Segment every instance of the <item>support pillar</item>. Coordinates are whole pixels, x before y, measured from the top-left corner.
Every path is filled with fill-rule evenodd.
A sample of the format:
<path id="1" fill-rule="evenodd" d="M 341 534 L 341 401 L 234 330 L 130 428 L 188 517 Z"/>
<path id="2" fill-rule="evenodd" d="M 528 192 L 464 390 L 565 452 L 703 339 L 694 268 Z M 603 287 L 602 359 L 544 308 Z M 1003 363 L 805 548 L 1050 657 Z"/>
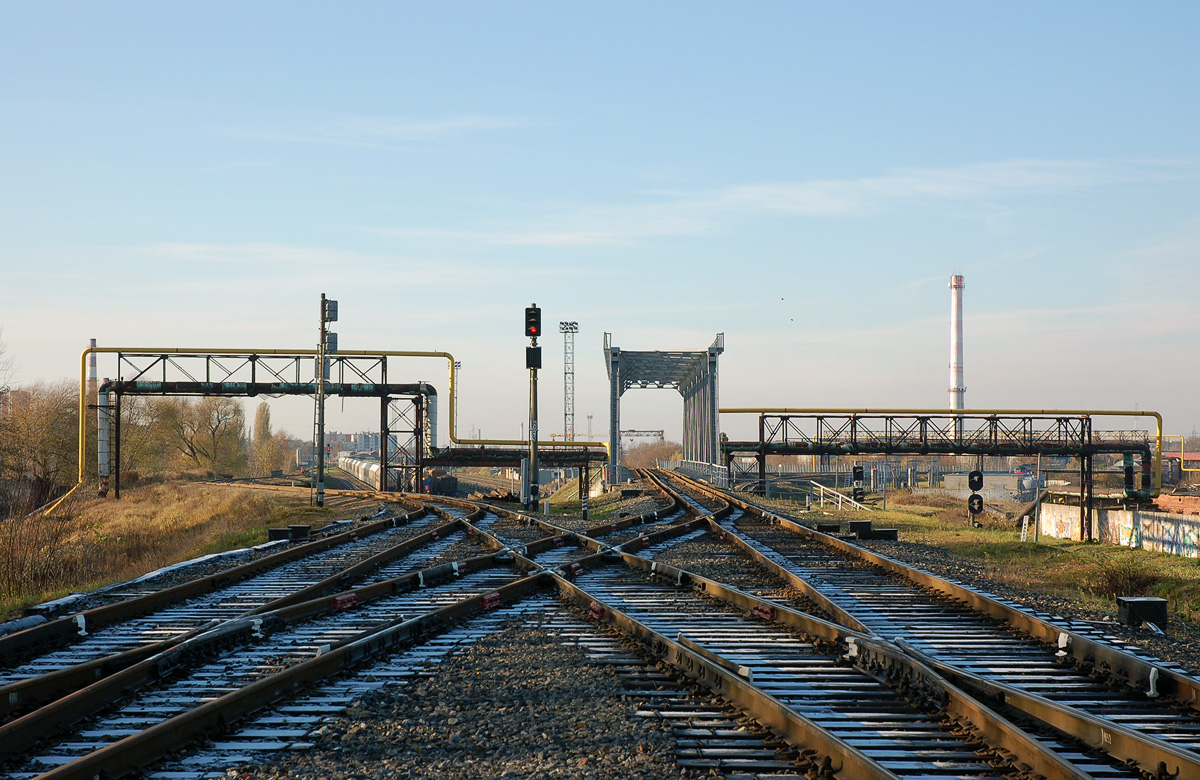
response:
<path id="1" fill-rule="evenodd" d="M 121 466 L 121 394 L 117 393 L 115 395 L 114 436 L 113 448 L 114 454 L 113 468 L 114 478 L 114 498 L 120 500 Z"/>
<path id="2" fill-rule="evenodd" d="M 620 479 L 617 471 L 619 464 L 620 434 L 620 405 L 621 391 L 620 368 L 620 348 L 612 347 L 609 351 L 610 402 L 609 461 L 609 485 Z"/>
<path id="3" fill-rule="evenodd" d="M 378 489 L 382 492 L 388 492 L 388 413 L 391 397 L 381 397 L 380 424 L 380 445 L 379 449 L 380 465 L 380 475 Z"/>
<path id="4" fill-rule="evenodd" d="M 414 429 L 413 433 L 414 449 L 414 481 L 413 492 L 419 493 L 423 492 L 424 446 L 424 397 L 419 394 L 413 397 L 414 413 Z"/>
<path id="5" fill-rule="evenodd" d="M 766 495 L 766 481 L 767 477 L 766 470 L 765 431 L 765 418 L 760 413 L 759 418 L 759 451 L 757 454 L 758 475 L 759 485 L 763 492 L 764 496 Z"/>

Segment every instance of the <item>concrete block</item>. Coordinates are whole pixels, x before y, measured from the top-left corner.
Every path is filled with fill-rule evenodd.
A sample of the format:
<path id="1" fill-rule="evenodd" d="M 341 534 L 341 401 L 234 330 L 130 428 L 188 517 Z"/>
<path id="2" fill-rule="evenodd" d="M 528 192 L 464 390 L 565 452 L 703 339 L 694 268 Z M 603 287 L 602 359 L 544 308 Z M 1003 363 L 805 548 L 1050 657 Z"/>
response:
<path id="1" fill-rule="evenodd" d="M 873 522 L 869 520 L 861 521 L 852 520 L 848 522 L 849 532 L 863 539 L 870 537 Z"/>

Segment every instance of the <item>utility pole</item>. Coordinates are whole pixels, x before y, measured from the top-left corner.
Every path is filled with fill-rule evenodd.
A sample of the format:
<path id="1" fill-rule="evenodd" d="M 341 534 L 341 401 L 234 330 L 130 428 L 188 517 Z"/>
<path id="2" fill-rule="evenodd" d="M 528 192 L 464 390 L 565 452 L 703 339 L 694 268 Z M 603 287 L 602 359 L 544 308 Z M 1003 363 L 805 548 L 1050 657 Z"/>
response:
<path id="1" fill-rule="evenodd" d="M 564 336 L 564 433 L 566 440 L 571 441 L 575 439 L 574 423 L 574 337 L 578 330 L 578 322 L 559 322 L 559 330 Z"/>
<path id="2" fill-rule="evenodd" d="M 541 365 L 541 350 L 537 343 L 537 339 L 540 334 L 541 312 L 535 302 L 525 309 L 525 335 L 530 338 L 530 344 L 526 350 L 526 363 L 530 373 L 529 442 L 529 495 L 524 508 L 527 510 L 531 508 L 536 512 L 539 504 L 538 426 L 537 372 Z"/>
<path id="3" fill-rule="evenodd" d="M 316 386 L 317 421 L 314 442 L 317 457 L 314 478 L 316 489 L 316 505 L 323 508 L 324 496 L 324 471 L 325 461 L 324 406 L 325 384 L 328 372 L 327 354 L 337 353 L 337 334 L 327 330 L 327 324 L 338 320 L 338 301 L 328 299 L 322 292 L 321 301 Z"/>

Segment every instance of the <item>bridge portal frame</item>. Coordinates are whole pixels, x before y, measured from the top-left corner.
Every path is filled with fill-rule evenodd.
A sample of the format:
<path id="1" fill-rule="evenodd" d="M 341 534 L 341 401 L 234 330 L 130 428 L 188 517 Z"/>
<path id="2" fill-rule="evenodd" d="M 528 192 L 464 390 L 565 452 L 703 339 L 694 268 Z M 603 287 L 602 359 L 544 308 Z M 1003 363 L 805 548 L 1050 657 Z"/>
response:
<path id="1" fill-rule="evenodd" d="M 604 352 L 610 384 L 610 407 L 609 458 L 610 480 L 615 479 L 620 459 L 620 399 L 628 389 L 676 389 L 684 398 L 683 444 L 684 459 L 718 464 L 720 456 L 719 439 L 719 399 L 718 360 L 724 349 L 724 333 L 719 333 L 706 351 L 628 351 L 612 345 L 611 334 L 604 332 Z"/>

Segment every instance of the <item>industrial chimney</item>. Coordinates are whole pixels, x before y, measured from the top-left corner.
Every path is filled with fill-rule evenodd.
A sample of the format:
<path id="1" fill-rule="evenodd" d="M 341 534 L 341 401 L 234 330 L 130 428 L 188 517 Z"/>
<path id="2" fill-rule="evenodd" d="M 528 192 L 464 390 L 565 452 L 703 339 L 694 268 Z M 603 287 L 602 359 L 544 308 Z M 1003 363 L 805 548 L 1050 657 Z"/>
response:
<path id="1" fill-rule="evenodd" d="M 949 286 L 951 290 L 951 328 L 950 373 L 951 387 L 949 388 L 951 409 L 965 409 L 965 403 L 964 399 L 965 393 L 963 363 L 962 291 L 964 287 L 963 275 L 952 275 L 950 281 Z"/>
<path id="2" fill-rule="evenodd" d="M 98 388 L 97 365 L 97 353 L 93 351 L 89 353 L 88 397 L 90 403 L 95 403 Z M 92 350 L 97 347 L 97 340 L 93 337 L 90 341 L 89 346 Z"/>

